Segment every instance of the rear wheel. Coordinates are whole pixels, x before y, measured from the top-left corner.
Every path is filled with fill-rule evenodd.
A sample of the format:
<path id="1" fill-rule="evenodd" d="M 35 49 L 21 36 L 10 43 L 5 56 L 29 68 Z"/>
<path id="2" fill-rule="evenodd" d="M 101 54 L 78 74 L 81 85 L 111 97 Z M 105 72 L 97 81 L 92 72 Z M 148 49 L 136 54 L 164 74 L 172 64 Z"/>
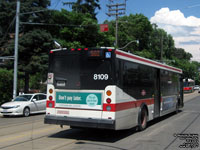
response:
<path id="1" fill-rule="evenodd" d="M 147 110 L 144 108 L 142 108 L 140 115 L 139 113 L 138 123 L 138 127 L 139 131 L 145 130 L 147 126 L 147 118 L 148 118 L 147 114 Z"/>
<path id="2" fill-rule="evenodd" d="M 27 107 L 25 107 L 23 113 L 24 116 L 27 117 L 30 115 L 30 109 Z"/>

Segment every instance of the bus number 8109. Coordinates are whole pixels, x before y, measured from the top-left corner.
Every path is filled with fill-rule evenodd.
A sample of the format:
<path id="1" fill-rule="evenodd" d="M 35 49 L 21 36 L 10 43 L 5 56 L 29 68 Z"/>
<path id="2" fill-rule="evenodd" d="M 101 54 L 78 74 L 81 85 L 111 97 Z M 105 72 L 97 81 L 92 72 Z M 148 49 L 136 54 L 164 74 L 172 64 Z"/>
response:
<path id="1" fill-rule="evenodd" d="M 109 77 L 108 74 L 94 74 L 93 79 L 96 80 L 108 80 Z"/>

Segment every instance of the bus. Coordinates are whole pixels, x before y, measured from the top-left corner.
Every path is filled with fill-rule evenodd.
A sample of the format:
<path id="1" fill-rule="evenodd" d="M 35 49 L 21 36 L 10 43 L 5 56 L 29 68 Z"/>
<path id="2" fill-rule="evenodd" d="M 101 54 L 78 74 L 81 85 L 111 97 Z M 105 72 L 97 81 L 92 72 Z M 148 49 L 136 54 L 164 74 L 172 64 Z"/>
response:
<path id="1" fill-rule="evenodd" d="M 183 93 L 182 70 L 177 68 L 128 53 L 118 49 L 103 47 L 105 48 L 83 48 L 63 50 L 51 50 L 49 56 L 49 63 L 47 91 L 46 114 L 44 120 L 44 124 L 56 124 L 61 126 L 66 125 L 71 127 L 107 129 L 118 130 L 128 129 L 136 127 L 140 130 L 144 130 L 147 126 L 147 122 L 154 119 L 172 112 L 176 112 L 183 107 Z"/>
<path id="2" fill-rule="evenodd" d="M 187 79 L 183 79 L 184 88 L 183 89 L 184 93 L 190 93 L 194 92 L 195 81 L 189 78 L 185 78 Z"/>

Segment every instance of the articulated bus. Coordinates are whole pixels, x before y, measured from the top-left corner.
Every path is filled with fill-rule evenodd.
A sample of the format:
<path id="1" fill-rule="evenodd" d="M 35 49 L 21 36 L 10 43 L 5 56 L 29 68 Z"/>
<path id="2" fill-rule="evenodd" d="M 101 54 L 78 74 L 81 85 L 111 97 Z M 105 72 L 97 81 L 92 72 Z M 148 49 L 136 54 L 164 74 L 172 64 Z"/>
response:
<path id="1" fill-rule="evenodd" d="M 195 81 L 191 79 L 187 78 L 189 79 L 183 79 L 183 83 L 184 87 L 183 89 L 184 93 L 190 93 L 194 92 Z"/>
<path id="2" fill-rule="evenodd" d="M 44 121 L 47 124 L 68 125 L 71 127 L 79 127 L 107 129 L 117 130 L 128 129 L 136 127 L 140 130 L 144 130 L 147 126 L 147 122 L 161 116 L 165 115 L 169 113 L 178 111 L 178 109 L 183 107 L 183 93 L 182 70 L 177 68 L 144 58 L 113 48 L 107 48 L 83 48 L 63 50 L 51 50 L 49 56 L 49 66 L 48 77 L 47 94 L 46 113 Z"/>

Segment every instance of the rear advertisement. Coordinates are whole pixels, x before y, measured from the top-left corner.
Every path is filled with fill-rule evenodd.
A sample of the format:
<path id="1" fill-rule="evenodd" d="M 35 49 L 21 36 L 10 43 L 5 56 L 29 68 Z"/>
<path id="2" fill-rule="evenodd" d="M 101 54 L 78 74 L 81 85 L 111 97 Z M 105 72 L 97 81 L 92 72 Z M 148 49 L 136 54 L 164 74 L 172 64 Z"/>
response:
<path id="1" fill-rule="evenodd" d="M 67 108 L 72 108 L 85 109 L 89 109 L 102 110 L 102 93 L 94 92 L 90 93 L 92 92 L 56 92 L 56 107 Z"/>

